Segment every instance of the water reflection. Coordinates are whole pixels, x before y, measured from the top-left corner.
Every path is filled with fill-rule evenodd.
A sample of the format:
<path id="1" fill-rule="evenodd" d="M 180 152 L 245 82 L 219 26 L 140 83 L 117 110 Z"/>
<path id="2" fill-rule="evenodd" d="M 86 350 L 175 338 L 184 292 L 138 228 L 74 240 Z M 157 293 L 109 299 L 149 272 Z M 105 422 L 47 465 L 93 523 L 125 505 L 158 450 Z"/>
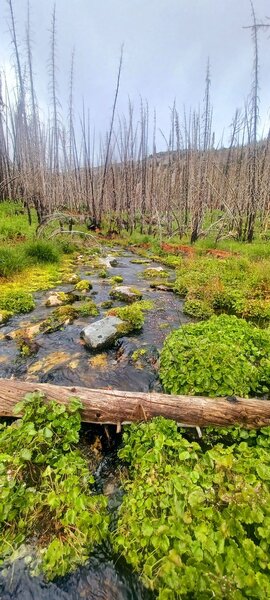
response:
<path id="1" fill-rule="evenodd" d="M 150 600 L 154 598 L 153 594 L 144 588 L 123 561 L 112 560 L 107 552 L 103 552 L 91 558 L 87 564 L 68 576 L 52 583 L 47 583 L 39 577 L 32 577 L 22 559 L 18 560 L 5 572 L 0 572 L 0 600 Z"/>

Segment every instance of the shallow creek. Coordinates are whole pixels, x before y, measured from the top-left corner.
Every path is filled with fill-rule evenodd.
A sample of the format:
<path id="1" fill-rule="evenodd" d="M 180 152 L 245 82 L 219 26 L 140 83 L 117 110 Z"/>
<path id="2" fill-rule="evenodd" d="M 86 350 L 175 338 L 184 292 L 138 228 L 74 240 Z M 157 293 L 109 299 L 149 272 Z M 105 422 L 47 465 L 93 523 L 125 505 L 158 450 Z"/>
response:
<path id="1" fill-rule="evenodd" d="M 46 299 L 51 295 L 52 290 L 35 294 L 36 308 L 28 315 L 15 317 L 5 326 L 0 329 L 0 377 L 10 378 L 15 377 L 30 381 L 48 382 L 58 385 L 78 385 L 93 388 L 111 388 L 134 391 L 162 390 L 157 376 L 158 352 L 165 338 L 171 330 L 188 321 L 182 311 L 183 303 L 174 293 L 150 288 L 151 280 L 143 279 L 140 275 L 145 268 L 154 268 L 160 265 L 150 261 L 146 264 L 133 264 L 135 255 L 129 252 L 115 252 L 116 266 L 108 268 L 108 276 L 119 275 L 123 277 L 123 285 L 134 286 L 141 291 L 144 300 L 151 300 L 155 307 L 145 313 L 144 327 L 140 332 L 120 339 L 113 348 L 94 354 L 82 343 L 80 332 L 86 325 L 106 316 L 106 309 L 100 308 L 100 316 L 75 319 L 74 323 L 52 333 L 38 334 L 35 339 L 39 347 L 38 352 L 30 357 L 21 357 L 15 339 L 7 339 L 13 331 L 31 326 L 47 318 L 53 309 L 45 306 Z M 0 600 L 147 600 L 154 597 L 139 582 L 122 558 L 113 556 L 106 546 L 90 559 L 88 564 L 63 579 L 47 584 L 40 578 L 30 576 L 23 560 L 19 560 L 0 575 Z M 118 484 L 116 449 L 119 442 L 115 436 L 115 428 L 94 428 L 83 426 L 81 445 L 85 451 L 89 448 L 89 461 L 95 472 L 97 492 L 108 494 L 110 510 L 113 514 L 121 500 L 121 491 Z M 92 282 L 93 288 L 86 297 L 91 297 L 97 305 L 110 299 L 109 293 L 111 289 L 107 279 L 99 278 L 97 272 L 88 276 L 89 266 L 81 264 L 79 259 L 74 269 L 79 276 Z M 147 351 L 139 361 L 132 360 L 133 351 L 143 348 Z M 75 286 L 69 284 L 59 286 L 52 291 L 72 292 Z M 113 306 L 124 305 L 118 301 L 114 301 Z M 113 257 L 114 251 L 110 249 L 109 254 Z"/>

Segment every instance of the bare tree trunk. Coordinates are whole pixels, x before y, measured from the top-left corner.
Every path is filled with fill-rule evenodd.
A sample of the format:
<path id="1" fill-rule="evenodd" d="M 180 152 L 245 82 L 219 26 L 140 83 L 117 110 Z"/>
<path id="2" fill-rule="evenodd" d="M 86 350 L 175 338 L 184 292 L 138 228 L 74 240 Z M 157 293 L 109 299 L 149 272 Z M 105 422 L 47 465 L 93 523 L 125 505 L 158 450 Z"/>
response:
<path id="1" fill-rule="evenodd" d="M 191 396 L 177 396 L 153 393 L 143 393 L 108 390 L 89 389 L 81 387 L 70 387 L 36 383 L 24 382 L 20 380 L 12 380 L 0 379 L 0 416 L 13 416 L 13 409 L 16 403 L 23 399 L 24 395 L 37 390 L 43 392 L 49 400 L 54 400 L 60 403 L 66 404 L 69 398 L 75 396 L 81 400 L 83 405 L 82 416 L 83 421 L 91 423 L 112 424 L 121 425 L 125 423 L 148 420 L 161 415 L 187 425 L 202 426 L 214 425 L 223 426 L 241 425 L 247 427 L 259 428 L 270 425 L 270 402 L 265 400 L 236 398 L 235 396 L 226 398 L 211 398 Z"/>

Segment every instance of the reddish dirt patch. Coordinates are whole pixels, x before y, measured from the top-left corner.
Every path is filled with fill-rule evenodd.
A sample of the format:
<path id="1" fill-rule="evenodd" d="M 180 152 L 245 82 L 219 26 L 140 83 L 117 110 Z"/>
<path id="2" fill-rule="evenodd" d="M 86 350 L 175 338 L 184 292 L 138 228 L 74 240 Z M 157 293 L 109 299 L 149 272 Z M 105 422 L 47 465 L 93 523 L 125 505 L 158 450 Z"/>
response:
<path id="1" fill-rule="evenodd" d="M 174 254 L 183 254 L 189 256 L 194 256 L 196 252 L 195 248 L 185 245 L 173 245 L 165 243 L 164 242 L 161 246 L 164 251 L 167 252 Z"/>

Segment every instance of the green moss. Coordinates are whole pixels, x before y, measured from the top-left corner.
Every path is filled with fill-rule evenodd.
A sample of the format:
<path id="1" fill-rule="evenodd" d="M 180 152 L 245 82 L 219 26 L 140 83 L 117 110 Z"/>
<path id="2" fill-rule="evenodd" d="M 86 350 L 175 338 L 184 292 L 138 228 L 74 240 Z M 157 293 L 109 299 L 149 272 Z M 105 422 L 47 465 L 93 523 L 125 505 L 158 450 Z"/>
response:
<path id="1" fill-rule="evenodd" d="M 34 339 L 26 334 L 24 335 L 23 333 L 17 337 L 16 340 L 17 345 L 21 356 L 27 358 L 37 353 L 39 349 L 39 345 L 36 343 Z"/>
<path id="2" fill-rule="evenodd" d="M 157 278 L 164 279 L 169 277 L 169 273 L 168 272 L 164 270 L 158 271 L 157 270 L 153 268 L 149 268 L 149 269 L 144 270 L 142 274 L 143 278 L 150 279 Z"/>
<path id="3" fill-rule="evenodd" d="M 270 330 L 261 330 L 244 320 L 234 316 L 222 315 L 213 317 L 202 323 L 185 325 L 180 329 L 173 332 L 166 338 L 161 354 L 160 367 L 160 377 L 166 392 L 175 394 L 217 396 L 237 395 L 245 397 L 255 395 L 270 394 Z"/>
<path id="4" fill-rule="evenodd" d="M 111 290 L 109 295 L 114 299 L 124 302 L 132 303 L 141 299 L 142 297 L 142 293 L 141 291 L 134 287 L 127 286 L 129 291 L 131 292 L 132 296 L 129 296 L 126 292 L 121 290 L 121 286 L 118 288 L 114 288 Z"/>
<path id="5" fill-rule="evenodd" d="M 99 315 L 99 310 L 96 304 L 90 299 L 89 300 L 76 306 L 76 309 L 78 313 L 78 315 L 84 317 L 90 316 L 94 317 Z"/>
<path id="6" fill-rule="evenodd" d="M 75 286 L 75 288 L 77 291 L 86 292 L 92 289 L 92 283 L 87 280 L 80 280 Z"/>
<path id="7" fill-rule="evenodd" d="M 140 348 L 136 350 L 135 350 L 132 355 L 132 359 L 135 363 L 136 362 L 143 356 L 147 353 L 147 350 L 144 348 Z"/>
<path id="8" fill-rule="evenodd" d="M 4 310 L 0 310 L 0 325 L 2 325 L 8 322 L 8 320 L 12 317 L 13 313 L 12 311 Z"/>
<path id="9" fill-rule="evenodd" d="M 100 304 L 101 308 L 106 309 L 110 309 L 113 305 L 113 301 L 111 300 L 107 300 L 109 301 L 105 301 Z"/>
<path id="10" fill-rule="evenodd" d="M 108 277 L 108 272 L 105 268 L 101 270 L 98 273 L 98 277 L 102 279 L 104 279 Z"/>
<path id="11" fill-rule="evenodd" d="M 63 328 L 63 327 L 72 323 L 78 316 L 78 311 L 73 307 L 69 305 L 65 305 L 58 307 L 52 311 L 51 315 L 41 324 L 40 330 L 44 333 L 51 333 Z"/>
<path id="12" fill-rule="evenodd" d="M 112 285 L 120 283 L 124 282 L 123 281 L 123 277 L 118 275 L 116 275 L 114 276 L 110 278 L 109 277 L 108 283 Z"/>
<path id="13" fill-rule="evenodd" d="M 125 322 L 124 325 L 120 325 L 118 329 L 123 335 L 131 332 L 135 330 L 139 330 L 143 327 L 144 321 L 144 311 L 150 310 L 153 306 L 152 302 L 143 301 L 139 301 L 131 304 L 131 305 L 123 307 L 117 307 L 109 310 L 107 314 L 110 315 L 117 316 Z"/>
<path id="14" fill-rule="evenodd" d="M 35 303 L 32 294 L 27 292 L 19 291 L 1 291 L 0 300 L 0 310 L 2 309 L 8 311 L 13 314 L 26 313 L 32 311 L 35 307 Z"/>
<path id="15" fill-rule="evenodd" d="M 71 273 L 73 274 L 67 274 L 67 275 L 63 277 L 62 281 L 63 283 L 74 284 L 74 285 L 78 283 L 80 280 L 80 276 L 75 273 Z"/>

